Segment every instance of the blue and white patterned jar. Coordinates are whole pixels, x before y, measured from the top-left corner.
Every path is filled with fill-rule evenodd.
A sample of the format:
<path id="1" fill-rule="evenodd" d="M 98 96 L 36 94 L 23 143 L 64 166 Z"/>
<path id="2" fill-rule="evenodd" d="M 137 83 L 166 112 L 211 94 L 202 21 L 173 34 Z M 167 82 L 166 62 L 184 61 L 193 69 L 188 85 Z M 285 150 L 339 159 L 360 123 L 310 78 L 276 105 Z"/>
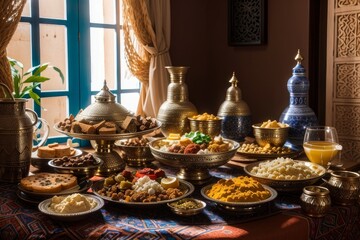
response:
<path id="1" fill-rule="evenodd" d="M 292 77 L 288 80 L 287 84 L 287 88 L 290 94 L 290 104 L 282 113 L 278 121 L 288 124 L 290 126 L 289 133 L 289 139 L 292 143 L 297 144 L 302 144 L 305 131 L 307 126 L 311 126 L 318 125 L 318 121 L 316 116 L 312 109 L 308 105 L 308 94 L 310 85 L 308 80 L 305 75 L 305 69 L 302 65 L 301 62 L 303 59 L 298 49 L 298 53 L 295 58 L 297 65 L 293 69 L 293 73 Z"/>
<path id="2" fill-rule="evenodd" d="M 252 134 L 252 122 L 250 110 L 246 102 L 242 100 L 242 96 L 241 91 L 237 86 L 238 81 L 233 72 L 233 75 L 229 82 L 231 83 L 231 87 L 227 88 L 226 99 L 221 105 L 218 111 L 218 117 L 222 118 L 221 136 L 225 138 L 231 139 L 239 142 L 244 141 L 244 138 Z"/>

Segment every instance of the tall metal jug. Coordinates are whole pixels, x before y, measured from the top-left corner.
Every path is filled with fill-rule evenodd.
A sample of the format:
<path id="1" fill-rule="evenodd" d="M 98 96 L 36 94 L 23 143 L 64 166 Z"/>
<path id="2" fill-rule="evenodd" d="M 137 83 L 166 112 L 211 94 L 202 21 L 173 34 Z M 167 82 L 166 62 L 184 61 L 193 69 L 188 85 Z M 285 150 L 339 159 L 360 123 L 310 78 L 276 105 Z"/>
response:
<path id="1" fill-rule="evenodd" d="M 33 140 L 34 126 L 38 124 L 39 121 L 42 121 L 33 110 L 25 108 L 26 99 L 14 99 L 11 94 L 6 84 L 0 83 L 0 88 L 5 89 L 12 98 L 4 98 L 0 99 L 0 182 L 17 182 L 29 174 L 30 163 L 33 146 Z M 43 145 L 48 137 L 49 131 L 48 125 L 44 120 L 43 124 L 46 125 L 46 131 L 42 139 L 38 145 Z"/>

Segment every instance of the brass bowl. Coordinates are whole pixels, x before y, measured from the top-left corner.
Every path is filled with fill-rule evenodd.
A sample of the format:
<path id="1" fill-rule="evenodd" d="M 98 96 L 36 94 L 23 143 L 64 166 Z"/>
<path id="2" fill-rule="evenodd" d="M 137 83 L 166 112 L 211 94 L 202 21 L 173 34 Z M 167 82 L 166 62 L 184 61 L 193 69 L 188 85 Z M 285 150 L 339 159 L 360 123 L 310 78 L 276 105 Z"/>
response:
<path id="1" fill-rule="evenodd" d="M 227 142 L 233 146 L 229 151 L 204 154 L 189 154 L 166 152 L 159 149 L 159 143 L 166 138 L 162 138 L 151 141 L 149 144 L 151 151 L 155 158 L 157 160 L 161 163 L 172 167 L 180 169 L 177 175 L 180 179 L 182 179 L 195 182 L 196 184 L 200 184 L 208 180 L 211 176 L 208 170 L 212 168 L 215 168 L 225 164 L 236 154 L 236 152 L 240 145 L 239 143 L 233 140 L 228 139 L 224 139 L 224 142 Z"/>
<path id="2" fill-rule="evenodd" d="M 121 143 L 127 140 L 120 140 L 115 142 L 115 144 L 119 149 L 125 153 L 125 157 L 124 159 L 127 165 L 132 166 L 147 166 L 151 164 L 154 159 L 154 157 L 151 152 L 149 145 L 143 146 L 126 146 Z"/>
<path id="3" fill-rule="evenodd" d="M 331 198 L 334 203 L 342 205 L 354 205 L 359 198 L 360 188 L 360 174 L 356 172 L 348 171 L 338 170 L 330 173 L 330 177 L 328 180 L 324 178 L 325 186 L 329 189 Z"/>
<path id="4" fill-rule="evenodd" d="M 200 120 L 189 118 L 188 117 L 190 124 L 190 129 L 193 133 L 194 132 L 198 131 L 204 134 L 208 135 L 212 137 L 220 135 L 221 131 L 221 127 L 222 119 L 214 120 Z"/>
<path id="5" fill-rule="evenodd" d="M 320 165 L 310 162 L 299 160 L 293 160 L 296 161 L 301 161 L 307 166 L 310 168 L 315 168 L 319 170 L 320 174 L 317 176 L 310 178 L 303 179 L 299 180 L 283 180 L 271 178 L 263 177 L 256 175 L 251 172 L 253 168 L 258 166 L 261 163 L 269 160 L 265 160 L 246 165 L 244 168 L 245 173 L 253 178 L 263 184 L 271 187 L 279 191 L 286 192 L 296 191 L 300 191 L 306 186 L 312 185 L 314 184 L 322 178 L 326 173 L 326 169 Z"/>
<path id="6" fill-rule="evenodd" d="M 171 211 L 178 215 L 185 216 L 192 216 L 198 214 L 203 211 L 203 210 L 206 206 L 206 203 L 203 201 L 197 199 L 191 198 L 184 198 L 175 202 L 167 203 L 168 207 L 172 210 Z M 195 208 L 189 208 L 187 209 L 178 207 L 175 205 L 173 204 L 182 203 L 188 201 L 188 200 L 196 202 L 197 205 L 199 205 Z"/>
<path id="7" fill-rule="evenodd" d="M 272 146 L 280 147 L 284 145 L 288 138 L 289 126 L 280 128 L 268 128 L 260 127 L 262 123 L 260 123 L 252 125 L 254 137 L 259 146 L 263 147 L 268 144 Z"/>

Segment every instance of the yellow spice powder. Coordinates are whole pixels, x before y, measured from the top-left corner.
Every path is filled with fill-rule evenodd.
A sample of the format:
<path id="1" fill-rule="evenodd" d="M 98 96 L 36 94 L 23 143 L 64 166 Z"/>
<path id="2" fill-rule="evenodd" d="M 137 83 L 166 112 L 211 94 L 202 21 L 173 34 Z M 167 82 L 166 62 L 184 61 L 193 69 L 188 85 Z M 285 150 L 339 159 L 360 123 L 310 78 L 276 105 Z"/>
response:
<path id="1" fill-rule="evenodd" d="M 207 191 L 207 195 L 212 198 L 222 201 L 229 202 L 252 202 L 264 200 L 270 197 L 270 192 L 263 187 L 259 182 L 254 179 L 250 177 L 244 176 L 240 176 L 235 178 L 224 180 L 226 179 L 221 179 L 216 183 Z"/>

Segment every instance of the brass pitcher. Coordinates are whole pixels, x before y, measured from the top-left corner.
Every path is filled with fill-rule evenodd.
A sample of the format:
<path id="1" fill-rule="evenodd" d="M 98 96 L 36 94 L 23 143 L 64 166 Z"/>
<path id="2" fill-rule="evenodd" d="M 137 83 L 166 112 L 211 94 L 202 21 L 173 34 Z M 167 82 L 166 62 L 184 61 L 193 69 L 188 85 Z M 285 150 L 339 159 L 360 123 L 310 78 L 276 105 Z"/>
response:
<path id="1" fill-rule="evenodd" d="M 179 66 L 166 66 L 165 68 L 167 69 L 170 75 L 170 83 L 167 90 L 167 99 L 160 107 L 158 112 L 157 119 L 162 123 L 161 128 L 162 133 L 167 136 L 171 133 L 178 133 L 182 135 L 190 131 L 190 124 L 188 118 L 198 114 L 196 107 L 189 101 L 188 96 L 188 90 L 187 86 L 185 82 L 185 77 L 189 67 Z"/>
<path id="2" fill-rule="evenodd" d="M 0 99 L 0 182 L 18 182 L 24 177 L 28 176 L 29 172 L 31 156 L 33 149 L 33 140 L 34 126 L 38 124 L 41 120 L 33 110 L 27 109 L 25 107 L 26 99 L 14 99 L 11 94 L 6 84 L 0 83 L 0 87 L 7 90 L 8 94 L 12 98 L 4 98 Z M 46 127 L 44 135 L 42 139 L 38 145 L 44 145 L 49 133 L 49 125 L 44 121 L 43 123 Z"/>

